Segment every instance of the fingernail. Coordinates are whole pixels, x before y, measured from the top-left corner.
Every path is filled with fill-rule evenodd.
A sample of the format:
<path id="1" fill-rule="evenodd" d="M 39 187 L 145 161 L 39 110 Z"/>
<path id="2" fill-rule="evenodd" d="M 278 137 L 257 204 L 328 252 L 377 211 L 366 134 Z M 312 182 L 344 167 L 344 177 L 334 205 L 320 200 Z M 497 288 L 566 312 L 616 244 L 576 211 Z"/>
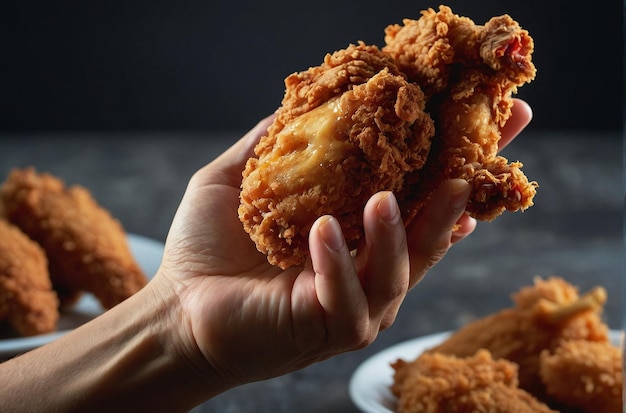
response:
<path id="1" fill-rule="evenodd" d="M 389 223 L 393 223 L 397 221 L 400 217 L 400 213 L 395 196 L 392 192 L 387 192 L 385 196 L 380 200 L 377 207 L 378 212 L 381 219 Z"/>
<path id="2" fill-rule="evenodd" d="M 465 210 L 467 204 L 468 198 L 470 194 L 471 188 L 470 184 L 466 181 L 462 179 L 452 179 L 451 184 L 449 203 L 451 208 L 456 211 L 461 210 Z"/>
<path id="3" fill-rule="evenodd" d="M 336 219 L 330 216 L 325 216 L 320 219 L 322 220 L 318 228 L 318 230 L 323 241 L 331 250 L 338 251 L 341 249 L 344 244 L 344 239 L 342 231 L 340 226 Z"/>

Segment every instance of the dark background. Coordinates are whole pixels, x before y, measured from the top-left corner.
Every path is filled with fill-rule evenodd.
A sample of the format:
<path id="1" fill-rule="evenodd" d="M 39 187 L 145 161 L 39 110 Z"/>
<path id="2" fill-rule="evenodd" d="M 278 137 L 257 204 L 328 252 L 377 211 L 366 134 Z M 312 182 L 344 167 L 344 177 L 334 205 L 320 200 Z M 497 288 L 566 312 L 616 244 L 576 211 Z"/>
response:
<path id="1" fill-rule="evenodd" d="M 166 1 L 162 0 L 116 1 L 26 1 L 5 2 L 0 8 L 0 35 L 3 45 L 0 57 L 0 132 L 67 130 L 219 130 L 247 128 L 276 108 L 282 99 L 284 77 L 291 73 L 319 64 L 325 54 L 361 40 L 382 46 L 385 27 L 406 17 L 417 18 L 421 9 L 438 6 L 438 2 L 386 0 L 382 1 L 324 0 L 300 2 L 282 1 Z M 532 104 L 535 115 L 531 128 L 618 130 L 622 127 L 623 64 L 622 5 L 619 0 L 607 0 L 597 3 L 547 0 L 477 0 L 447 2 L 455 12 L 482 24 L 491 16 L 508 13 L 528 29 L 535 40 L 534 60 L 538 70 L 536 81 L 520 89 L 520 96 Z"/>

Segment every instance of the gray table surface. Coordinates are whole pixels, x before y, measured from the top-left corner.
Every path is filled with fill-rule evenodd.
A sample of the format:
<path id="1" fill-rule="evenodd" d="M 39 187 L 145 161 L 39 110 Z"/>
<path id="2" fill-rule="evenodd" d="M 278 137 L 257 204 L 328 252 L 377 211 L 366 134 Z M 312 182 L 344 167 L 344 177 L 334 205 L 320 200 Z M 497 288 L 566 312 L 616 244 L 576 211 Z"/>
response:
<path id="1" fill-rule="evenodd" d="M 358 352 L 348 353 L 285 376 L 233 389 L 197 407 L 195 412 L 357 412 L 348 393 L 349 380 L 355 369 L 370 356 L 394 344 L 428 334 L 456 328 L 472 320 L 511 305 L 510 294 L 521 286 L 530 284 L 535 276 L 561 275 L 584 291 L 596 285 L 604 285 L 610 293 L 604 316 L 611 328 L 621 328 L 624 255 L 622 226 L 624 193 L 622 182 L 622 141 L 620 132 L 527 131 L 502 153 L 511 160 L 522 160 L 526 175 L 540 184 L 534 207 L 522 213 L 506 214 L 490 223 L 480 223 L 472 237 L 455 246 L 449 253 L 408 296 L 394 325 L 386 331 L 369 347 Z M 0 178 L 4 179 L 12 167 L 33 166 L 61 177 L 69 184 L 80 184 L 89 188 L 97 200 L 122 222 L 128 232 L 164 241 L 172 218 L 189 178 L 194 171 L 213 159 L 242 134 L 236 132 L 170 133 L 73 133 L 0 134 Z"/>

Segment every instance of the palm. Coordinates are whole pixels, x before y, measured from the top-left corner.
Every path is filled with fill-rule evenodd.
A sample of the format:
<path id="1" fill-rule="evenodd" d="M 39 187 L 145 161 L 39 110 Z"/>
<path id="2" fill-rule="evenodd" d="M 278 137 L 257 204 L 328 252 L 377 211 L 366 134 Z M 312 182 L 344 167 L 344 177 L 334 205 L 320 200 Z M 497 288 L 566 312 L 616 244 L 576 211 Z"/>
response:
<path id="1" fill-rule="evenodd" d="M 185 262 L 172 262 L 179 268 L 177 282 L 182 286 L 181 301 L 189 317 L 194 338 L 203 353 L 209 359 L 228 360 L 229 371 L 222 372 L 223 376 L 237 377 L 239 369 L 246 369 L 247 375 L 257 375 L 259 379 L 293 370 L 297 363 L 308 364 L 307 354 L 319 354 L 308 347 L 316 343 L 306 337 L 324 331 L 322 312 L 316 298 L 314 287 L 314 272 L 309 269 L 295 268 L 284 271 L 269 264 L 265 256 L 257 251 L 253 243 L 245 232 L 236 214 L 239 192 L 239 188 L 227 185 L 210 184 L 188 191 L 186 205 L 193 205 L 193 210 L 178 215 L 185 218 L 175 221 L 168 240 L 168 260 L 185 257 Z M 258 360 L 258 354 L 276 354 L 274 359 Z M 221 340 L 214 340 L 213 334 L 221 334 Z M 276 346 L 280 346 L 281 351 L 276 351 Z M 256 371 L 249 371 L 252 365 Z"/>

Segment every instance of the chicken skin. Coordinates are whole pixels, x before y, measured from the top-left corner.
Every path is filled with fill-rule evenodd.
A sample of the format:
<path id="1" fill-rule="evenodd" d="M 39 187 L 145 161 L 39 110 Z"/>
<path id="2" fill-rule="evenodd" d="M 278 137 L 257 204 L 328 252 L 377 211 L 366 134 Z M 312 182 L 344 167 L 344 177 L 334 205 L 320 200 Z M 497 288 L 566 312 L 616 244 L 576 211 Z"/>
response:
<path id="1" fill-rule="evenodd" d="M 515 307 L 509 308 L 467 324 L 443 342 L 428 351 L 463 357 L 471 356 L 480 349 L 486 349 L 497 359 L 502 358 L 519 364 L 519 381 L 520 387 L 543 399 L 544 388 L 539 376 L 539 358 L 542 351 L 546 350 L 551 352 L 565 340 L 582 340 L 605 343 L 609 341 L 607 325 L 601 321 L 600 313 L 606 300 L 606 292 L 601 288 L 596 288 L 583 296 L 579 296 L 577 289 L 558 276 L 544 280 L 537 277 L 533 286 L 524 287 L 514 294 Z"/>
<path id="2" fill-rule="evenodd" d="M 393 191 L 400 205 L 405 225 L 409 224 L 441 183 L 452 178 L 464 178 L 473 188 L 467 207 L 468 214 L 482 220 L 491 220 L 505 211 L 523 210 L 532 206 L 537 184 L 529 181 L 521 171 L 521 162 L 511 162 L 497 155 L 500 130 L 510 116 L 513 95 L 519 86 L 535 78 L 535 68 L 531 61 L 533 42 L 527 32 L 507 15 L 493 18 L 483 26 L 455 14 L 442 5 L 439 12 L 427 9 L 419 20 L 404 20 L 404 26 L 394 25 L 386 28 L 385 45 L 382 49 L 361 42 L 326 56 L 322 64 L 288 76 L 285 81 L 285 94 L 275 120 L 257 146 L 243 173 L 239 217 L 258 250 L 267 255 L 269 262 L 282 268 L 304 264 L 308 256 L 308 233 L 316 218 L 328 213 L 337 217 L 350 248 L 356 247 L 363 236 L 362 211 L 368 198 L 381 190 Z"/>
<path id="3" fill-rule="evenodd" d="M 623 365 L 621 349 L 609 342 L 595 342 L 583 340 L 572 340 L 563 342 L 552 352 L 545 350 L 541 353 L 539 370 L 541 379 L 546 387 L 548 396 L 568 407 L 561 410 L 581 411 L 591 413 L 617 413 L 622 412 L 622 401 Z"/>
<path id="4" fill-rule="evenodd" d="M 134 294 L 147 283 L 147 279 L 131 254 L 125 232 L 120 223 L 98 204 L 84 187 L 77 186 L 66 188 L 61 180 L 49 174 L 39 174 L 32 168 L 13 170 L 0 189 L 0 200 L 5 217 L 39 244 L 46 252 L 51 280 L 63 303 L 71 302 L 82 291 L 92 292 L 106 310 Z"/>
<path id="5" fill-rule="evenodd" d="M 461 178 L 471 183 L 473 189 L 467 207 L 468 214 L 480 220 L 491 220 L 504 212 L 522 210 L 532 206 L 537 184 L 528 180 L 521 170 L 522 164 L 497 155 L 500 129 L 511 115 L 512 97 L 518 87 L 534 79 L 536 71 L 531 59 L 534 44 L 531 37 L 508 15 L 494 17 L 483 25 L 477 25 L 471 19 L 454 14 L 449 7 L 440 6 L 438 11 L 431 9 L 423 11 L 419 20 L 404 19 L 404 25 L 390 25 L 386 30 L 384 51 L 393 57 L 401 71 L 406 74 L 409 80 L 420 85 L 427 97 L 427 110 L 434 118 L 436 131 L 428 161 L 424 168 L 406 180 L 414 182 L 405 189 L 415 201 L 405 213 L 409 218 L 418 212 L 428 196 L 444 179 Z"/>
<path id="6" fill-rule="evenodd" d="M 33 241 L 16 227 L 0 217 L 0 321 L 6 321 L 20 336 L 29 336 L 47 333 L 54 331 L 59 317 L 58 307 L 59 303 L 57 296 L 51 285 L 45 253 L 37 243 Z"/>
<path id="7" fill-rule="evenodd" d="M 435 413 L 444 412 L 467 413 L 557 413 L 518 386 L 518 365 L 504 359 L 494 360 L 488 350 L 480 350 L 474 355 L 463 358 L 435 353 L 425 353 L 412 362 L 398 360 L 391 366 L 395 369 L 392 391 L 398 398 L 396 413 Z"/>
<path id="8" fill-rule="evenodd" d="M 362 212 L 368 199 L 377 192 L 385 190 L 398 192 L 403 188 L 405 175 L 422 167 L 426 160 L 434 130 L 431 118 L 423 111 L 425 103 L 423 94 L 418 86 L 407 82 L 390 59 L 375 47 L 361 43 L 327 56 L 322 65 L 286 78 L 287 92 L 274 122 L 255 150 L 257 157 L 248 160 L 243 176 L 239 217 L 259 250 L 267 254 L 269 262 L 282 268 L 303 264 L 308 256 L 308 233 L 315 220 L 322 215 L 331 214 L 337 218 L 349 243 L 354 244 L 363 235 Z"/>

